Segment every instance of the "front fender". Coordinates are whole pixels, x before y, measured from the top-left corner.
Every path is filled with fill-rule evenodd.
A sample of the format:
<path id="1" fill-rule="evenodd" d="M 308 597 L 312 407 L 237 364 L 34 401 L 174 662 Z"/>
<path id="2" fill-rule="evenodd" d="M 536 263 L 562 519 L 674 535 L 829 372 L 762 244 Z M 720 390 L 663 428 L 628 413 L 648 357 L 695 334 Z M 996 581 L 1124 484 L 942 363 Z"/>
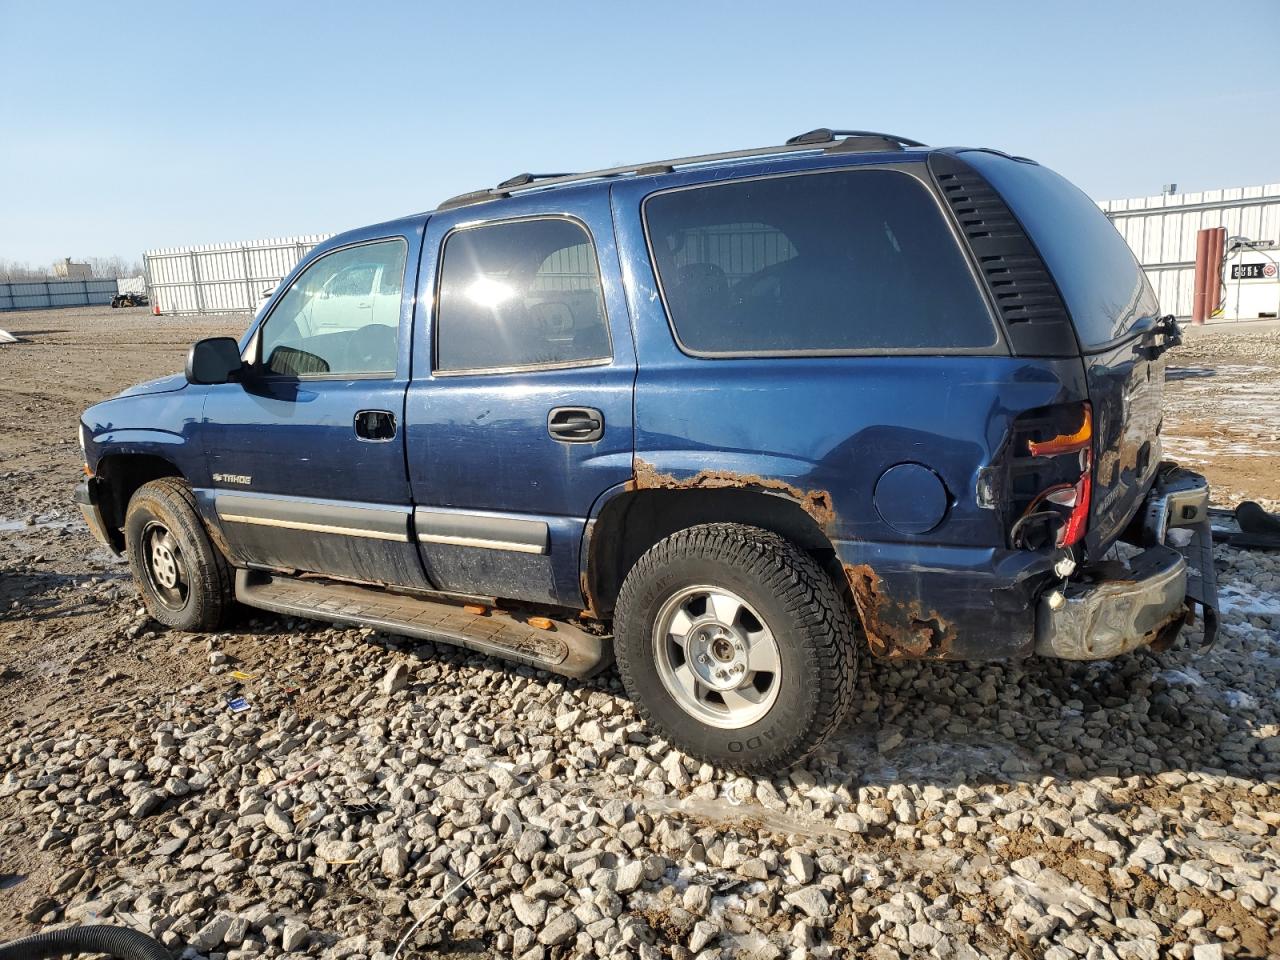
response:
<path id="1" fill-rule="evenodd" d="M 206 390 L 190 390 L 119 397 L 93 406 L 84 415 L 86 465 L 96 474 L 105 457 L 137 455 L 157 457 L 167 461 L 194 486 L 208 485 L 207 469 L 197 433 L 203 408 Z"/>

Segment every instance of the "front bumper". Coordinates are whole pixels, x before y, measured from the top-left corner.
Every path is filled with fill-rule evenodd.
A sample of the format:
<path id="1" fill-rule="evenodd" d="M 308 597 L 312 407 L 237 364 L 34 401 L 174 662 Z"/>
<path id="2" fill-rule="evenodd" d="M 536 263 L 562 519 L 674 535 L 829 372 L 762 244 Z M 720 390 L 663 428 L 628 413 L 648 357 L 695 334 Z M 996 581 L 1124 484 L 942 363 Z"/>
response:
<path id="1" fill-rule="evenodd" d="M 102 512 L 99 494 L 100 482 L 95 478 L 90 478 L 76 485 L 73 495 L 73 500 L 79 508 L 94 538 L 114 552 L 118 552 L 110 537 Z"/>
<path id="2" fill-rule="evenodd" d="M 1192 619 L 1195 603 L 1203 610 L 1206 643 L 1212 643 L 1217 633 L 1217 589 L 1208 516 L 1209 490 L 1204 478 L 1167 463 L 1162 469 L 1130 533 L 1131 539 L 1145 550 L 1127 559 L 1106 561 L 1085 566 L 1075 578 L 1041 596 L 1036 613 L 1035 651 L 1038 655 L 1077 660 L 1110 658 L 1145 645 L 1162 648 L 1173 641 L 1181 627 Z"/>

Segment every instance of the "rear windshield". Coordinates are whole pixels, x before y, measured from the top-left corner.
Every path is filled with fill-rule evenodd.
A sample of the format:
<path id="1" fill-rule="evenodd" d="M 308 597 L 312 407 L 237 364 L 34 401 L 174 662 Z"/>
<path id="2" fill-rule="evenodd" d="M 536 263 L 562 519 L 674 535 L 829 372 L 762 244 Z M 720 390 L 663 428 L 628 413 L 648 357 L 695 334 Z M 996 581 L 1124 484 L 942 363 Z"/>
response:
<path id="1" fill-rule="evenodd" d="M 1125 335 L 1136 323 L 1158 316 L 1160 306 L 1130 247 L 1104 214 L 1089 197 L 1063 177 L 1040 165 L 1015 161 L 997 154 L 974 151 L 963 154 L 964 160 L 978 170 L 1003 197 L 1036 246 L 1059 287 L 1081 343 L 1086 347 L 1101 345 Z"/>
<path id="2" fill-rule="evenodd" d="M 990 348 L 998 341 L 995 327 L 973 276 L 932 195 L 911 175 L 885 170 L 861 170 L 752 179 L 676 190 L 650 196 L 645 205 L 646 226 L 667 309 L 682 348 L 698 355 L 753 355 L 833 353 L 894 349 L 917 351 Z"/>

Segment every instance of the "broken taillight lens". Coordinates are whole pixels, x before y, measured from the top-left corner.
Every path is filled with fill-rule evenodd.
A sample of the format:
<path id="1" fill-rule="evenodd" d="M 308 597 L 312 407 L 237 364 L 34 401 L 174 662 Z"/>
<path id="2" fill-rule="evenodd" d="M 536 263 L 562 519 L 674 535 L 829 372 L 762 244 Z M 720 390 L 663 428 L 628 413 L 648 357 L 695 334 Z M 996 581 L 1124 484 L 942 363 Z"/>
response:
<path id="1" fill-rule="evenodd" d="M 1051 457 L 1091 449 L 1092 428 L 1091 405 L 1083 402 L 1080 406 L 1081 423 L 1073 432 L 1059 434 L 1045 441 L 1032 441 L 1028 443 L 1028 450 L 1032 457 Z"/>
<path id="2" fill-rule="evenodd" d="M 1054 524 L 1053 543 L 1058 548 L 1074 545 L 1082 539 L 1086 530 L 1092 493 L 1093 437 L 1091 406 L 1081 402 L 1069 427 L 1056 433 L 1048 439 L 1027 442 L 1027 451 L 1031 458 L 1046 458 L 1061 464 L 1056 471 L 1059 480 L 1033 497 L 1014 527 L 1015 532 L 1024 533 L 1022 546 L 1033 545 L 1026 542 L 1026 535 L 1036 522 Z"/>
<path id="3" fill-rule="evenodd" d="M 1045 500 L 1070 509 L 1066 521 L 1059 529 L 1055 546 L 1061 547 L 1073 545 L 1083 537 L 1087 525 L 1091 496 L 1091 463 L 1086 463 L 1082 474 L 1075 484 L 1047 495 Z M 1087 462 L 1092 460 L 1090 455 L 1084 458 Z"/>

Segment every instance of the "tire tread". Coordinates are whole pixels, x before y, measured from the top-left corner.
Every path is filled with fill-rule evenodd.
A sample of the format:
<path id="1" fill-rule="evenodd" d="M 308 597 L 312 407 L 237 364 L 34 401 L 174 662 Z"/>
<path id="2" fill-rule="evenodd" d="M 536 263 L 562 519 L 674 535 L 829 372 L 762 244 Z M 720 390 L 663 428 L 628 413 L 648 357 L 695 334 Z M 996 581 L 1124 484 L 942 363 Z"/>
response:
<path id="1" fill-rule="evenodd" d="M 218 629 L 234 604 L 234 582 L 231 567 L 218 547 L 209 538 L 199 513 L 194 493 L 188 483 L 180 477 L 163 477 L 146 483 L 134 493 L 129 506 L 130 514 L 140 499 L 150 499 L 172 515 L 185 521 L 193 527 L 193 533 L 202 538 L 207 549 L 208 559 L 199 551 L 188 558 L 189 572 L 192 579 L 190 587 L 193 591 L 200 590 L 202 594 L 198 615 L 187 629 L 195 631 Z M 135 569 L 135 577 L 141 581 L 141 569 Z M 141 565 L 141 558 L 134 561 L 130 544 L 131 561 Z"/>
<path id="2" fill-rule="evenodd" d="M 685 750 L 692 757 L 752 774 L 770 773 L 806 758 L 839 726 L 853 706 L 858 668 L 858 649 L 852 612 L 830 577 L 814 558 L 790 541 L 771 531 L 739 523 L 715 523 L 691 527 L 674 533 L 647 550 L 624 579 L 616 609 L 617 633 L 639 629 L 647 635 L 651 625 L 635 623 L 640 592 L 648 580 L 673 562 L 687 556 L 700 556 L 746 572 L 775 594 L 800 627 L 790 640 L 799 643 L 805 655 L 807 674 L 813 678 L 816 707 L 804 725 L 766 755 L 739 760 Z M 647 723 L 678 745 L 682 740 L 677 731 L 670 730 L 640 698 L 634 698 L 637 710 Z M 636 665 L 623 649 L 616 652 L 620 674 L 628 691 L 636 690 Z"/>

